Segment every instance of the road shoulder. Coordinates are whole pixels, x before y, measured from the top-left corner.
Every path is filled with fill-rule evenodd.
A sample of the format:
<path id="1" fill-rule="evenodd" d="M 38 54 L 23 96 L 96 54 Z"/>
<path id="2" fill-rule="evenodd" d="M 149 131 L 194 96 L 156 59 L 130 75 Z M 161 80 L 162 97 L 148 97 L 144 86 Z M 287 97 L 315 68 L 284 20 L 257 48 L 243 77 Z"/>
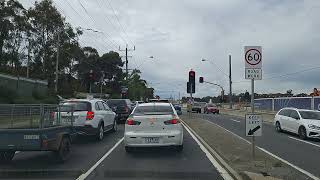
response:
<path id="1" fill-rule="evenodd" d="M 240 175 L 240 178 L 245 179 L 251 179 L 247 172 L 255 173 L 266 179 L 273 177 L 281 179 L 310 179 L 310 178 L 288 165 L 266 153 L 257 148 L 256 149 L 256 156 L 255 161 L 252 161 L 251 146 L 248 142 L 229 132 L 217 125 L 194 115 L 190 117 L 187 115 L 180 116 L 186 124 L 202 138 L 205 143 L 213 149 L 236 173 Z M 228 168 L 226 168 L 229 172 Z"/>

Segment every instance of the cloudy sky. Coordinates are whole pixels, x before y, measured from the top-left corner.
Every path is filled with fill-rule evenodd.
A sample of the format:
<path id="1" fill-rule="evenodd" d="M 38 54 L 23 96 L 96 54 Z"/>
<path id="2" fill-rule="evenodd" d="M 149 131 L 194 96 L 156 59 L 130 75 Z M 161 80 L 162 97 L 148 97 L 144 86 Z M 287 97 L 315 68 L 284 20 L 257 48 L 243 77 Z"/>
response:
<path id="1" fill-rule="evenodd" d="M 172 96 L 177 98 L 180 92 L 181 96 L 186 96 L 186 84 L 188 77 L 188 72 L 191 68 L 196 71 L 196 77 L 204 76 L 205 80 L 220 84 L 228 91 L 228 55 L 232 55 L 232 68 L 233 90 L 236 94 L 250 89 L 250 81 L 244 79 L 244 46 L 251 45 L 258 45 L 263 47 L 263 80 L 256 82 L 256 92 L 262 93 L 281 92 L 292 89 L 294 93 L 306 92 L 310 93 L 314 87 L 320 88 L 319 80 L 320 68 L 320 45 L 320 0 L 315 0 L 54 0 L 54 3 L 67 21 L 75 27 L 91 28 L 100 31 L 100 34 L 88 31 L 80 38 L 82 46 L 94 46 L 101 54 L 112 50 L 117 51 L 119 46 L 123 49 L 128 43 L 128 48 L 136 47 L 135 51 L 128 52 L 133 57 L 129 59 L 129 68 L 139 68 L 142 72 L 142 77 L 148 81 L 150 86 L 154 87 L 157 94 L 164 98 Z M 220 89 L 214 86 L 197 83 L 195 97 L 219 95 Z M 26 6 L 31 6 L 33 1 L 29 0 L 19 0 Z M 209 60 L 202 62 L 202 58 Z"/>

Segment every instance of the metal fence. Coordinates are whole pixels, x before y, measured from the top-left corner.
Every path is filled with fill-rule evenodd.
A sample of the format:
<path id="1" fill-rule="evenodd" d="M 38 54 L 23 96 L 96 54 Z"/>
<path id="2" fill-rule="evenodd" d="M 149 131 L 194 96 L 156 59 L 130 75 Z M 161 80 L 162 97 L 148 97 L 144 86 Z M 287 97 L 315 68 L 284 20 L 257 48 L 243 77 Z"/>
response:
<path id="1" fill-rule="evenodd" d="M 69 106 L 54 105 L 44 104 L 32 104 L 28 105 L 24 104 L 0 104 L 0 129 L 26 129 L 45 128 L 59 126 L 68 126 L 73 125 L 74 118 L 73 117 L 73 107 Z"/>
<path id="2" fill-rule="evenodd" d="M 262 110 L 277 111 L 285 107 L 292 107 L 301 109 L 320 110 L 320 97 L 282 97 L 280 98 L 267 98 L 255 99 L 255 106 Z"/>

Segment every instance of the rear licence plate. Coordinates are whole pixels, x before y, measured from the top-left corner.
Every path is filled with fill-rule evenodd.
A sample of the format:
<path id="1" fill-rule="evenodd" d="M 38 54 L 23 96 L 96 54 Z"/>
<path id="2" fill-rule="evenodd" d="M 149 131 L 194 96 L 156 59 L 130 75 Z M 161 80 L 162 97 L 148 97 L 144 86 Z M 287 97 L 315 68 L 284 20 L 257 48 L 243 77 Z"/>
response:
<path id="1" fill-rule="evenodd" d="M 149 144 L 154 143 L 159 143 L 159 138 L 157 137 L 147 137 L 149 138 L 145 138 L 145 143 Z"/>

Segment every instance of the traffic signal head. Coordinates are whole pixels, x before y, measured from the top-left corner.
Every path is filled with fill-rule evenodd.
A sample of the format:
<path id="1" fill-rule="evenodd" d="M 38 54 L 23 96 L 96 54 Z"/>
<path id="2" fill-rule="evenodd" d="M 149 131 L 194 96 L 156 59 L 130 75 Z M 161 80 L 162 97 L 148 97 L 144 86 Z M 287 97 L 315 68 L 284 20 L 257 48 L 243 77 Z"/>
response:
<path id="1" fill-rule="evenodd" d="M 204 78 L 203 77 L 199 77 L 199 83 L 203 83 L 204 82 Z"/>
<path id="2" fill-rule="evenodd" d="M 189 72 L 189 82 L 192 82 L 190 83 L 195 84 L 195 71 L 191 70 Z"/>

